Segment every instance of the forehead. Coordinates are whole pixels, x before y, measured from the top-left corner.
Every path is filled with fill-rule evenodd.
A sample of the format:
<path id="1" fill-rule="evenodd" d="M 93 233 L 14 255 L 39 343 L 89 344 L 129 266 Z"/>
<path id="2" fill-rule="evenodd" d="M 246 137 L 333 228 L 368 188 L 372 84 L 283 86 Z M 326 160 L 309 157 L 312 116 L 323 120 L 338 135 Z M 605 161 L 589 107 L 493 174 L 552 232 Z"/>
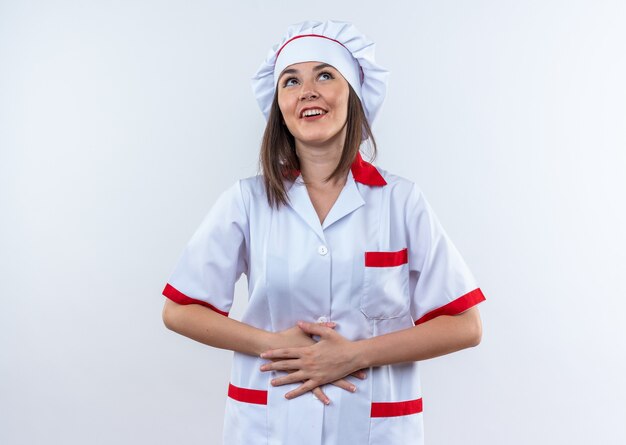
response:
<path id="1" fill-rule="evenodd" d="M 316 61 L 308 61 L 306 62 L 301 62 L 289 65 L 281 72 L 281 76 L 286 73 L 293 73 L 314 71 L 318 71 L 324 69 L 331 69 L 337 71 L 333 66 L 324 62 Z"/>

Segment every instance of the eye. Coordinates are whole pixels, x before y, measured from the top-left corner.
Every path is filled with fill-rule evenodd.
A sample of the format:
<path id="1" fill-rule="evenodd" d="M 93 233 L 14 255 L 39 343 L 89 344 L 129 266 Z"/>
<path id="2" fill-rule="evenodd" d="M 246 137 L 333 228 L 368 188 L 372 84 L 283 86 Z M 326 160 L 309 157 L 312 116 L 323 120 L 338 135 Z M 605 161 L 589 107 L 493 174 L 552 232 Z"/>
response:
<path id="1" fill-rule="evenodd" d="M 297 79 L 294 77 L 289 77 L 291 78 L 287 78 L 283 83 L 283 87 L 286 87 L 295 85 L 297 82 Z M 296 83 L 294 83 L 295 81 Z"/>
<path id="2" fill-rule="evenodd" d="M 327 72 L 322 72 L 321 74 L 320 72 L 319 78 L 323 80 L 329 80 L 334 78 L 331 73 Z"/>

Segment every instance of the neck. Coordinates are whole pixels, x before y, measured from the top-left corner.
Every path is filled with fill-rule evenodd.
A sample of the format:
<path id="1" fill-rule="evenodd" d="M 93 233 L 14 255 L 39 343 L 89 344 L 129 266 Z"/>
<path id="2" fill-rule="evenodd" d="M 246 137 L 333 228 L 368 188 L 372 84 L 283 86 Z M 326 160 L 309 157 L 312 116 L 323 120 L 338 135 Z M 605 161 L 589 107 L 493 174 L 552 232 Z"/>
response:
<path id="1" fill-rule="evenodd" d="M 308 187 L 312 187 L 318 189 L 324 189 L 338 187 L 342 187 L 345 183 L 347 176 L 338 180 L 334 179 L 328 182 L 324 182 L 332 173 L 339 163 L 343 149 L 345 138 L 345 134 L 344 137 L 320 146 L 306 144 L 296 140 L 296 153 L 299 159 L 301 175 Z"/>

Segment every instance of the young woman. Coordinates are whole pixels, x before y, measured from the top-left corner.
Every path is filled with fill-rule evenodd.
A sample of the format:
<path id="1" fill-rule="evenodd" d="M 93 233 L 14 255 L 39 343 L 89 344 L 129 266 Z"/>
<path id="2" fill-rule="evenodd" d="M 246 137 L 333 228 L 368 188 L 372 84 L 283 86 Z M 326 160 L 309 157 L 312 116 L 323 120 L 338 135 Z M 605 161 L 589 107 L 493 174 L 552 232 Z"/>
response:
<path id="1" fill-rule="evenodd" d="M 268 120 L 261 151 L 262 175 L 238 181 L 219 198 L 187 246 L 165 288 L 164 322 L 169 329 L 208 345 L 235 351 L 224 426 L 224 444 L 422 444 L 422 401 L 417 362 L 479 344 L 482 326 L 476 305 L 485 299 L 465 263 L 443 230 L 419 188 L 412 182 L 384 171 L 363 160 L 359 150 L 364 142 L 377 149 L 370 127 L 385 95 L 387 72 L 374 63 L 372 43 L 347 22 L 303 22 L 289 28 L 287 35 L 273 48 L 253 80 L 254 92 Z M 235 283 L 243 272 L 248 278 L 249 302 L 241 322 L 228 318 Z"/>

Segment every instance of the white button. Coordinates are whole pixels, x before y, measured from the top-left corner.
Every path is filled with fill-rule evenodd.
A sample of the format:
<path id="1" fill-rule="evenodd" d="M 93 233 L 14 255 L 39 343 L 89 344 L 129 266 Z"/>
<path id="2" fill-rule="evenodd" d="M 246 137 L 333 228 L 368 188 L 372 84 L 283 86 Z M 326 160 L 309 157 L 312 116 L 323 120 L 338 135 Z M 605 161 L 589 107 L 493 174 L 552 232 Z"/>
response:
<path id="1" fill-rule="evenodd" d="M 321 255 L 326 255 L 328 252 L 328 248 L 326 246 L 322 245 L 318 247 L 318 253 Z"/>
<path id="2" fill-rule="evenodd" d="M 317 320 L 318 323 L 325 323 L 329 321 L 327 317 L 325 316 L 320 316 Z"/>

